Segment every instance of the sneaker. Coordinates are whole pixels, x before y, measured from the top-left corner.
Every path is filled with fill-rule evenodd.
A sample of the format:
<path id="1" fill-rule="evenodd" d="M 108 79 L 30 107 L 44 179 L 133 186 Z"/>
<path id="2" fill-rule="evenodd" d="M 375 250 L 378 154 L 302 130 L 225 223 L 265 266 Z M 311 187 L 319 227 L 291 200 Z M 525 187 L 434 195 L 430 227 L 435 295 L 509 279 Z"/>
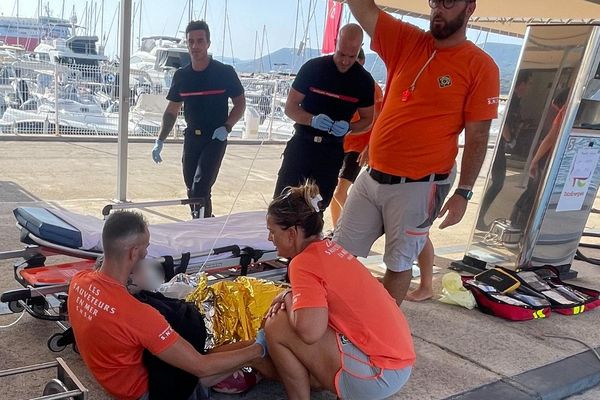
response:
<path id="1" fill-rule="evenodd" d="M 242 368 L 212 387 L 215 392 L 229 394 L 238 394 L 246 392 L 255 386 L 259 382 L 263 379 L 259 372 L 252 369 Z"/>
<path id="2" fill-rule="evenodd" d="M 199 219 L 200 217 L 199 211 L 192 211 L 191 213 L 192 219 Z"/>

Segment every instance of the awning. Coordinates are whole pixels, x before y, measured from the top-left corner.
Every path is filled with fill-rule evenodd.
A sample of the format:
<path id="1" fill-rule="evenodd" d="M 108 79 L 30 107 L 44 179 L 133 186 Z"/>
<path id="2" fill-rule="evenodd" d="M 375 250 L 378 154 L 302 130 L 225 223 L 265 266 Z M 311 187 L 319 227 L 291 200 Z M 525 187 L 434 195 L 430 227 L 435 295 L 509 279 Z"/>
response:
<path id="1" fill-rule="evenodd" d="M 571 23 L 600 24 L 600 0 L 478 0 L 477 8 L 471 20 L 471 27 L 482 29 L 491 32 L 515 36 L 524 36 L 527 24 Z M 429 19 L 430 10 L 427 0 L 376 0 L 377 4 L 388 12 L 396 12 L 400 14 L 422 18 Z"/>

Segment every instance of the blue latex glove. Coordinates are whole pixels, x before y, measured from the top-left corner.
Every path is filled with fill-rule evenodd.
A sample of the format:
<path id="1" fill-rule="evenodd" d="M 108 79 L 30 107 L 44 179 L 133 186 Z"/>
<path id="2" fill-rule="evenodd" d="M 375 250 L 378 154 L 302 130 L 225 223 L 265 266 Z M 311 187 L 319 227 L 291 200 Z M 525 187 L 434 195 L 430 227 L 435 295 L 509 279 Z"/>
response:
<path id="1" fill-rule="evenodd" d="M 225 141 L 227 139 L 228 135 L 227 128 L 226 130 L 225 126 L 221 126 L 215 130 L 213 134 L 212 139 L 217 139 L 221 141 Z"/>
<path id="2" fill-rule="evenodd" d="M 261 358 L 265 358 L 268 354 L 268 350 L 266 338 L 265 334 L 264 329 L 260 329 L 257 333 L 255 340 L 255 342 L 261 345 L 263 349 L 263 352 Z"/>
<path id="3" fill-rule="evenodd" d="M 311 127 L 320 130 L 328 132 L 331 129 L 334 122 L 333 121 L 330 117 L 324 114 L 318 114 L 320 115 L 313 116 L 311 120 Z"/>
<path id="4" fill-rule="evenodd" d="M 344 120 L 339 120 L 341 121 L 335 121 L 332 126 L 330 132 L 333 135 L 337 137 L 343 137 L 348 132 L 349 128 L 349 124 L 348 122 Z"/>
<path id="5" fill-rule="evenodd" d="M 152 150 L 152 159 L 153 159 L 155 163 L 161 163 L 162 159 L 160 155 L 161 152 L 163 147 L 164 141 L 160 140 L 161 139 L 156 139 L 155 144 Z"/>

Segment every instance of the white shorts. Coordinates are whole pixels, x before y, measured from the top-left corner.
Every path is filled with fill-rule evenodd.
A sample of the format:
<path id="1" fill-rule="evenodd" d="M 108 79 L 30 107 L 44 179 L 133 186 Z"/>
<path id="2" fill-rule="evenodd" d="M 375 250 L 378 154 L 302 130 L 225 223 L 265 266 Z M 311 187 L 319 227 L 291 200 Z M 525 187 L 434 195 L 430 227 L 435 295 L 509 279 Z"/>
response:
<path id="1" fill-rule="evenodd" d="M 431 225 L 437 217 L 455 177 L 454 173 L 444 180 L 440 181 L 387 184 L 378 183 L 370 176 L 368 171 L 364 171 L 356 180 L 343 209 L 341 217 L 332 239 L 356 256 L 366 257 L 375 241 L 384 234 L 386 234 L 384 260 L 387 269 L 396 272 L 409 270 L 425 245 Z"/>

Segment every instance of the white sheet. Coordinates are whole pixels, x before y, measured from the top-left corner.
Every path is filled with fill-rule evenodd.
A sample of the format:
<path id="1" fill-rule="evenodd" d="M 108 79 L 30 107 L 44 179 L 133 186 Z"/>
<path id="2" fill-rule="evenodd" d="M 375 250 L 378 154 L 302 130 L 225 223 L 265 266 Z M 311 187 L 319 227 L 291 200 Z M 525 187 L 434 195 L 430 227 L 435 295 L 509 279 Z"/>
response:
<path id="1" fill-rule="evenodd" d="M 155 258 L 168 255 L 176 257 L 186 252 L 195 253 L 206 251 L 219 247 L 237 245 L 241 248 L 250 247 L 260 250 L 274 250 L 273 244 L 268 241 L 268 232 L 266 226 L 266 211 L 254 211 L 232 214 L 226 224 L 227 216 L 194 220 L 175 223 L 156 224 L 149 227 L 150 235 L 150 245 L 148 249 L 148 255 Z M 103 220 L 87 215 L 83 215 L 56 209 L 48 209 L 54 214 L 79 230 L 82 235 L 82 249 L 89 250 L 102 251 L 101 240 L 101 235 Z"/>

